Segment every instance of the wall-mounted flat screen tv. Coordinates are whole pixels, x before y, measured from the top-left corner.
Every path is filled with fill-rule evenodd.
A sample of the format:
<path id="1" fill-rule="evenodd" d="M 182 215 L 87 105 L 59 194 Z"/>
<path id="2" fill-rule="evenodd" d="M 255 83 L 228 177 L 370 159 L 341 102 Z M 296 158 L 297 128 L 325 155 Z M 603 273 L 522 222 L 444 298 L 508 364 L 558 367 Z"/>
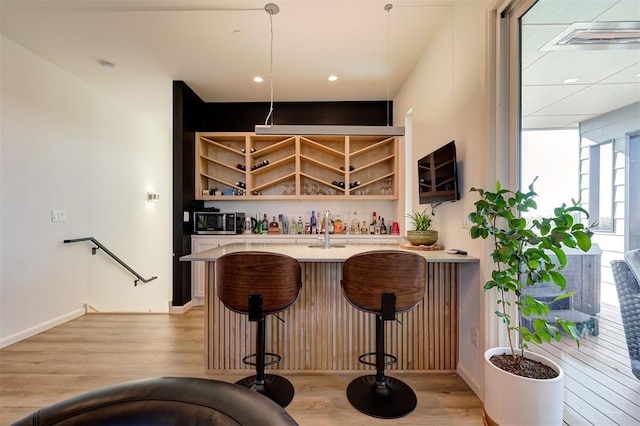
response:
<path id="1" fill-rule="evenodd" d="M 458 184 L 458 177 L 456 153 L 455 141 L 452 141 L 431 153 L 418 160 L 418 168 L 419 196 L 420 204 L 430 204 L 439 203 L 447 201 L 455 201 L 460 199 Z"/>

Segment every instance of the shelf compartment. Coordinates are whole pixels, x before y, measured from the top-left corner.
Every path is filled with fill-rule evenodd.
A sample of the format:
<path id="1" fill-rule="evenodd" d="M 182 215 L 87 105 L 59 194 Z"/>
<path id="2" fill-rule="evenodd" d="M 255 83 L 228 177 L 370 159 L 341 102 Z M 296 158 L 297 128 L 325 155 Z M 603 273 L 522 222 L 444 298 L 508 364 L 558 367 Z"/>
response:
<path id="1" fill-rule="evenodd" d="M 323 151 L 334 156 L 344 158 L 345 154 L 345 136 L 300 136 L 301 145 L 305 145 L 319 151 Z"/>
<path id="2" fill-rule="evenodd" d="M 243 156 L 242 149 L 246 147 L 246 137 L 243 135 L 212 135 L 199 133 L 198 135 L 202 147 L 206 146 L 207 143 L 215 146 L 220 149 L 229 151 Z"/>
<path id="3" fill-rule="evenodd" d="M 362 186 L 366 182 L 373 182 L 384 178 L 395 172 L 395 156 L 388 156 L 373 161 L 359 168 L 357 167 L 351 172 L 349 174 L 349 183 L 351 184 L 357 181 L 360 181 Z"/>
<path id="4" fill-rule="evenodd" d="M 262 184 L 254 185 L 250 191 L 250 195 L 254 195 L 252 191 L 260 191 L 264 195 L 292 196 L 296 195 L 295 192 L 295 172 L 292 172 L 269 181 Z M 294 193 L 292 194 L 283 194 L 286 189 L 286 185 L 292 185 Z"/>
<path id="5" fill-rule="evenodd" d="M 203 183 L 202 189 L 212 189 L 216 188 L 221 191 L 225 189 L 233 189 L 244 190 L 235 184 L 235 180 L 233 183 L 222 178 L 206 174 L 207 173 L 200 173 L 200 179 Z M 201 191 L 201 196 L 204 196 Z"/>
<path id="6" fill-rule="evenodd" d="M 358 156 L 360 156 L 372 151 L 380 152 L 385 149 L 389 150 L 387 155 L 395 154 L 395 137 L 367 136 L 350 136 L 349 138 L 350 154 L 352 158 Z"/>
<path id="7" fill-rule="evenodd" d="M 301 156 L 300 167 L 300 171 L 301 175 L 309 176 L 313 178 L 313 179 L 326 185 L 340 189 L 342 189 L 332 184 L 333 181 L 342 182 L 346 185 L 345 174 L 343 171 L 322 162 L 306 157 Z"/>
<path id="8" fill-rule="evenodd" d="M 335 171 L 339 173 L 344 173 L 339 169 L 345 167 L 345 153 L 330 146 L 327 146 L 302 137 L 300 139 L 300 157 L 308 161 L 313 161 L 327 166 L 329 170 Z M 342 144 L 344 150 L 344 141 Z"/>
<path id="9" fill-rule="evenodd" d="M 364 195 L 371 196 L 380 196 L 389 197 L 389 199 L 396 199 L 396 187 L 395 172 L 391 172 L 360 183 L 359 187 L 351 188 L 348 194 L 360 197 Z M 359 194 L 361 189 L 369 192 L 364 194 Z"/>
<path id="10" fill-rule="evenodd" d="M 205 199 L 199 197 L 208 197 L 202 192 L 217 188 L 221 191 L 224 189 L 242 189 L 234 183 L 237 182 L 246 182 L 246 176 L 245 172 L 225 164 L 205 158 L 200 158 L 199 161 L 201 163 L 196 180 L 196 199 Z"/>
<path id="11" fill-rule="evenodd" d="M 311 175 L 301 172 L 300 175 L 301 187 L 300 196 L 324 196 L 337 195 L 344 196 L 345 192 L 345 189 L 335 186 L 330 183 Z"/>
<path id="12" fill-rule="evenodd" d="M 268 160 L 269 164 L 268 166 L 253 170 L 250 172 L 255 172 L 264 168 L 269 168 L 272 166 L 290 158 L 295 158 L 296 153 L 295 144 L 295 138 L 290 138 L 283 141 L 277 142 L 272 145 L 263 147 L 255 152 L 251 153 L 250 167 L 258 164 L 264 160 Z"/>
<path id="13" fill-rule="evenodd" d="M 250 183 L 248 189 L 249 194 L 253 194 L 253 191 L 260 191 L 264 194 L 281 195 L 285 189 L 284 182 L 288 180 L 294 183 L 294 192 L 295 190 L 295 177 L 296 171 L 295 156 L 291 156 L 250 172 Z"/>
<path id="14" fill-rule="evenodd" d="M 255 149 L 255 152 L 252 152 L 252 156 L 261 157 L 295 144 L 295 136 L 250 136 L 249 149 Z"/>

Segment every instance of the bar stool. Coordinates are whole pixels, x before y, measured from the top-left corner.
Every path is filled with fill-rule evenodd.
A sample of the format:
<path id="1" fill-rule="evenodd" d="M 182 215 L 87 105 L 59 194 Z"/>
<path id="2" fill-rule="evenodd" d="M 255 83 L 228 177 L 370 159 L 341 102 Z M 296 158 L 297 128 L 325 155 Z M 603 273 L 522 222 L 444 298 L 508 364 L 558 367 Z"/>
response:
<path id="1" fill-rule="evenodd" d="M 359 356 L 360 363 L 376 366 L 376 374 L 362 376 L 355 379 L 348 385 L 347 396 L 350 404 L 363 413 L 378 418 L 399 418 L 413 411 L 418 403 L 415 392 L 405 383 L 392 377 L 385 376 L 385 367 L 397 362 L 396 356 L 385 353 L 385 338 L 384 321 L 396 320 L 396 313 L 409 310 L 416 306 L 424 297 L 426 282 L 426 259 L 416 253 L 393 250 L 367 251 L 350 257 L 343 264 L 342 292 L 349 303 L 358 309 L 376 316 L 376 350 Z M 375 362 L 367 361 L 370 357 L 375 357 Z"/>
<path id="2" fill-rule="evenodd" d="M 280 355 L 266 352 L 265 325 L 265 315 L 275 314 L 287 308 L 297 300 L 301 287 L 301 267 L 297 260 L 289 256 L 265 252 L 251 251 L 225 254 L 216 260 L 215 269 L 216 288 L 219 298 L 226 307 L 235 312 L 248 315 L 250 322 L 257 322 L 256 341 L 256 353 L 245 356 L 242 363 L 256 367 L 256 374 L 235 382 L 265 395 L 284 408 L 293 400 L 294 388 L 290 381 L 278 375 L 265 374 L 265 367 L 278 363 L 281 359 Z"/>

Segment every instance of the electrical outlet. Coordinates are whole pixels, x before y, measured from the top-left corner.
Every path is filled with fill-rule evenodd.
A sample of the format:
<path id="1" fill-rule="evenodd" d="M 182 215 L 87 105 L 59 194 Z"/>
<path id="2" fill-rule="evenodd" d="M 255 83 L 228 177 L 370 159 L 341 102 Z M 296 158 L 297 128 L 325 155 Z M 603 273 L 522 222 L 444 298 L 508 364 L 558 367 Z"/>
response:
<path id="1" fill-rule="evenodd" d="M 51 211 L 51 221 L 54 222 L 66 222 L 67 218 L 67 210 L 54 209 L 52 210 Z"/>
<path id="2" fill-rule="evenodd" d="M 478 345 L 478 327 L 476 326 L 471 326 L 471 343 L 475 346 L 477 347 Z"/>

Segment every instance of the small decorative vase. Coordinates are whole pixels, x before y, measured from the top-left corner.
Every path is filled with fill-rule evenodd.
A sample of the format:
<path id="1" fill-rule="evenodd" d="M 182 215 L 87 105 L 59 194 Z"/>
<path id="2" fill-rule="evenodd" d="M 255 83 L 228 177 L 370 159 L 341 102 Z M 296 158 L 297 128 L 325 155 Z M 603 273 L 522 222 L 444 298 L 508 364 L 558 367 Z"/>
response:
<path id="1" fill-rule="evenodd" d="M 421 231 L 413 230 L 408 230 L 407 233 L 407 239 L 411 244 L 416 246 L 421 245 L 433 245 L 438 239 L 438 231 L 432 230 Z"/>

